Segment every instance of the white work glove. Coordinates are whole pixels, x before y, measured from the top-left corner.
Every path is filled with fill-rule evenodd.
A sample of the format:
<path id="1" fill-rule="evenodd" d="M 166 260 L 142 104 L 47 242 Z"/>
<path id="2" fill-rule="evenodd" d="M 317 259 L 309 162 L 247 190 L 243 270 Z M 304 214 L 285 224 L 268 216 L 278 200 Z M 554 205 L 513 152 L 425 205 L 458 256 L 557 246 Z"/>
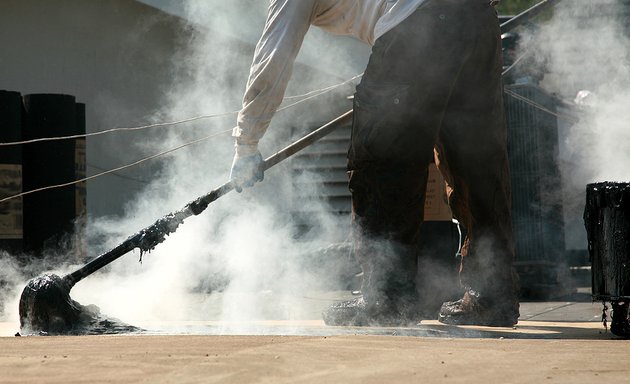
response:
<path id="1" fill-rule="evenodd" d="M 249 151 L 241 151 L 237 148 L 231 168 L 230 179 L 234 182 L 236 191 L 240 193 L 243 188 L 252 187 L 255 183 L 264 179 L 264 162 L 260 152 L 256 149 Z"/>

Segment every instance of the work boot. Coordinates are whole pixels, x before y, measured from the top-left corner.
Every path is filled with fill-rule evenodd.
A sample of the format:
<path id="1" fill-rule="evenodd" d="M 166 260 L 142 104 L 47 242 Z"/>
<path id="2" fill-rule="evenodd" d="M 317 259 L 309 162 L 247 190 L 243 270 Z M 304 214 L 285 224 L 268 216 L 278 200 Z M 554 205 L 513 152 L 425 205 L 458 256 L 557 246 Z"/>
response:
<path id="1" fill-rule="evenodd" d="M 416 317 L 416 312 L 412 310 L 402 309 L 397 308 L 393 305 L 389 305 L 382 301 L 377 301 L 373 304 L 368 304 L 366 300 L 362 296 L 350 300 L 334 303 L 326 310 L 322 314 L 325 324 L 331 326 L 410 326 L 417 325 L 421 319 Z"/>
<path id="2" fill-rule="evenodd" d="M 441 308 L 438 319 L 441 323 L 455 325 L 474 325 L 500 327 L 511 327 L 517 324 L 519 315 L 518 304 L 517 300 L 490 300 L 481 298 L 479 294 L 472 290 L 467 290 L 462 299 L 456 301 L 444 303 Z"/>

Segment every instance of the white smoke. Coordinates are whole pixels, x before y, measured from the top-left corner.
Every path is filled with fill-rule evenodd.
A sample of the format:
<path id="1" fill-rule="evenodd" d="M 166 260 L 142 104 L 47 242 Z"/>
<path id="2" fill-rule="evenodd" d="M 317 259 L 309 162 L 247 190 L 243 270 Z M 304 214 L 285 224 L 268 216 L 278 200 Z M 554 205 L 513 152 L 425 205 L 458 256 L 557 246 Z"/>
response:
<path id="1" fill-rule="evenodd" d="M 266 173 L 264 182 L 240 194 L 231 193 L 216 201 L 200 216 L 187 219 L 184 224 L 138 263 L 139 254 L 134 252 L 114 262 L 104 271 L 88 277 L 73 288 L 71 296 L 82 304 L 97 304 L 104 313 L 136 325 L 189 320 L 221 320 L 230 323 L 238 321 L 297 318 L 316 315 L 320 308 L 301 307 L 305 294 L 334 283 L 339 271 L 315 274 L 306 268 L 303 255 L 308 251 L 344 240 L 346 235 L 319 202 L 305 202 L 302 209 L 314 212 L 312 218 L 318 232 L 307 239 L 296 239 L 296 229 L 291 215 L 293 182 L 289 160 Z M 168 104 L 154 119 L 169 121 L 191 116 L 218 114 L 238 109 L 247 78 L 255 41 L 262 30 L 267 11 L 260 1 L 199 1 L 187 2 L 188 12 L 197 30 L 173 60 L 175 86 L 167 96 Z M 112 219 L 96 218 L 89 223 L 91 256 L 109 250 L 132 234 L 167 213 L 181 208 L 190 201 L 227 181 L 233 150 L 233 142 L 229 132 L 178 151 L 162 159 L 162 168 L 150 185 L 127 205 L 125 217 Z M 362 71 L 361 63 L 344 61 L 349 59 L 343 48 L 349 42 L 321 34 L 309 35 L 303 55 L 313 48 L 324 64 L 316 70 L 310 65 L 298 64 L 287 94 L 299 94 L 338 83 Z M 330 100 L 324 97 L 316 102 L 278 113 L 267 135 L 260 146 L 264 157 L 285 146 L 305 129 L 326 122 L 350 106 L 345 98 Z M 138 144 L 144 153 L 157 152 L 212 133 L 228 130 L 235 125 L 236 115 L 204 119 Z"/>
<path id="2" fill-rule="evenodd" d="M 547 90 L 573 100 L 581 90 L 588 90 L 594 95 L 588 105 L 579 107 L 584 114 L 580 123 L 572 127 L 567 138 L 566 146 L 583 181 L 591 182 L 608 180 L 626 181 L 630 178 L 627 170 L 630 163 L 630 152 L 626 150 L 630 135 L 628 124 L 630 118 L 627 106 L 630 99 L 630 39 L 627 23 L 630 10 L 625 2 L 618 0 L 599 0 L 586 2 L 564 1 L 560 3 L 551 21 L 545 24 L 540 33 L 539 46 L 548 58 L 548 71 L 542 84 Z"/>
<path id="3" fill-rule="evenodd" d="M 523 40 L 535 57 L 533 62 L 545 64 L 545 72 L 540 84 L 545 90 L 567 102 L 569 107 L 559 107 L 559 158 L 562 177 L 562 193 L 565 215 L 566 246 L 570 249 L 584 249 L 586 245 L 586 235 L 582 219 L 585 201 L 586 184 L 595 182 L 610 181 L 624 182 L 630 180 L 630 152 L 627 148 L 630 143 L 630 111 L 627 106 L 630 102 L 630 41 L 628 25 L 630 10 L 628 3 L 621 0 L 571 1 L 565 0 L 557 5 L 550 19 L 540 18 L 536 23 L 535 34 L 523 33 Z"/>
<path id="4" fill-rule="evenodd" d="M 231 193 L 218 200 L 199 216 L 190 218 L 139 263 L 139 252 L 131 252 L 78 283 L 71 291 L 71 297 L 81 303 L 98 305 L 105 314 L 135 325 L 191 320 L 221 320 L 225 321 L 298 318 L 319 313 L 317 306 L 304 308 L 303 296 L 336 282 L 340 270 L 312 273 L 316 261 L 304 259 L 310 251 L 344 240 L 347 234 L 319 202 L 303 202 L 301 209 L 313 212 L 311 219 L 316 229 L 306 238 L 297 238 L 291 210 L 295 207 L 292 198 L 294 180 L 288 160 L 266 173 L 264 182 L 240 194 Z M 164 79 L 165 84 L 175 84 L 165 98 L 165 107 L 147 119 L 151 122 L 173 121 L 194 116 L 221 114 L 239 109 L 252 58 L 254 45 L 263 27 L 266 15 L 266 3 L 259 1 L 215 1 L 195 0 L 186 3 L 186 13 L 193 24 L 172 59 L 172 78 Z M 88 224 L 89 259 L 110 250 L 140 229 L 227 181 L 233 153 L 233 140 L 228 132 L 236 123 L 236 114 L 221 117 L 205 118 L 172 130 L 160 131 L 134 143 L 140 153 L 156 153 L 214 133 L 220 135 L 161 157 L 151 182 L 143 191 L 129 200 L 123 217 L 91 217 Z M 358 43 L 317 32 L 309 32 L 287 94 L 295 95 L 337 84 L 361 72 L 367 61 L 368 47 L 359 47 L 360 57 L 350 57 L 347 48 Z M 348 109 L 350 104 L 344 97 L 352 89 L 347 87 L 333 96 L 325 96 L 278 113 L 260 148 L 265 157 L 287 145 L 305 130 L 326 122 Z M 3 289 L 4 320 L 17 321 L 19 294 L 27 279 L 50 270 L 62 276 L 82 266 L 51 264 L 33 266 L 23 273 L 3 256 L 1 280 L 11 289 Z"/>
<path id="5" fill-rule="evenodd" d="M 17 319 L 18 298 L 17 294 L 22 287 L 25 277 L 20 270 L 20 267 L 12 256 L 4 252 L 0 252 L 0 321 L 13 320 Z"/>

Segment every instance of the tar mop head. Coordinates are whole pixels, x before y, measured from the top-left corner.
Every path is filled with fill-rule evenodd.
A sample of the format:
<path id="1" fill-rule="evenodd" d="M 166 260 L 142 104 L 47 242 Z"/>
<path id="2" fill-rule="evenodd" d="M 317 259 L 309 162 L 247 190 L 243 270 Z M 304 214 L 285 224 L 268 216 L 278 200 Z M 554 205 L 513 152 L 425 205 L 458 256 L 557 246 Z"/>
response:
<path id="1" fill-rule="evenodd" d="M 23 332 L 34 333 L 44 332 L 61 333 L 65 333 L 69 331 L 79 322 L 81 311 L 81 305 L 70 298 L 69 294 L 71 287 L 66 281 L 57 275 L 51 274 L 47 274 L 42 276 L 31 279 L 27 284 L 22 293 L 19 304 L 20 325 Z"/>
<path id="2" fill-rule="evenodd" d="M 69 294 L 72 286 L 66 279 L 54 274 L 47 274 L 29 280 L 22 293 L 19 304 L 20 325 L 22 334 L 34 334 L 45 335 L 126 333 L 142 331 L 141 329 L 101 315 L 99 308 L 94 305 L 85 306 L 71 299 Z"/>

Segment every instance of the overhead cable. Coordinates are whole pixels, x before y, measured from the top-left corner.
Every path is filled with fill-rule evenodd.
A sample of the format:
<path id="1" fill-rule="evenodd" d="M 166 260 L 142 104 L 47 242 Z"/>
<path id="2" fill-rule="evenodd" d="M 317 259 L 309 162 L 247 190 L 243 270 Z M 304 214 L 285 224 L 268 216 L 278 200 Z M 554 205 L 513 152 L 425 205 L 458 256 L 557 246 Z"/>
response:
<path id="1" fill-rule="evenodd" d="M 6 146 L 26 144 L 45 141 L 51 141 L 82 138 L 100 135 L 120 131 L 133 131 L 159 127 L 183 124 L 199 120 L 230 115 L 238 113 L 238 111 L 231 112 L 227 112 L 209 115 L 203 115 L 195 117 L 169 122 L 156 123 L 142 126 L 132 127 L 118 127 L 90 133 L 65 136 L 40 138 L 22 141 L 0 143 L 0 146 Z"/>
<path id="2" fill-rule="evenodd" d="M 555 112 L 544 106 L 536 102 L 513 91 L 504 88 L 504 92 L 508 95 L 518 100 L 522 101 L 531 106 L 554 116 L 565 119 L 573 123 L 577 123 L 581 120 L 578 117 L 567 114 Z"/>
<path id="3" fill-rule="evenodd" d="M 229 129 L 200 138 L 150 156 L 141 159 L 123 166 L 122 166 L 106 171 L 80 179 L 65 183 L 38 188 L 0 199 L 0 203 L 16 198 L 42 191 L 59 188 L 70 186 L 76 184 L 100 177 L 109 174 L 117 172 L 121 170 L 135 166 L 147 161 L 167 154 L 183 148 L 206 140 L 219 135 L 228 133 L 233 130 Z"/>
<path id="4" fill-rule="evenodd" d="M 81 179 L 65 183 L 43 187 L 0 199 L 0 203 L 16 198 L 41 191 L 69 186 L 100 177 L 109 174 L 114 174 L 118 171 L 138 165 L 144 162 L 175 151 L 185 147 L 232 131 L 232 129 L 228 129 L 184 144 L 179 146 L 144 158 L 132 163 L 106 171 Z M 238 111 L 219 114 L 201 116 L 168 123 L 158 123 L 145 126 L 126 128 L 116 128 L 85 135 L 77 135 L 54 138 L 47 138 L 51 140 L 58 140 L 76 138 L 122 130 L 137 130 L 167 125 L 171 125 L 184 123 L 211 117 L 215 117 L 238 113 Z M 359 74 L 344 82 L 300 95 L 285 97 L 285 99 L 293 99 L 303 97 L 304 98 L 286 106 L 277 109 L 277 111 L 284 110 L 318 96 L 338 87 L 350 83 L 364 74 Z M 0 143 L 0 146 L 5 145 L 13 145 L 20 144 L 19 141 L 14 143 Z M 37 139 L 34 141 L 42 141 L 47 139 Z M 28 142 L 20 142 L 23 144 Z"/>
<path id="5" fill-rule="evenodd" d="M 0 143 L 0 146 L 6 146 L 21 145 L 39 142 L 74 139 L 96 136 L 109 133 L 124 131 L 135 131 L 153 128 L 178 125 L 192 122 L 200 120 L 228 116 L 238 114 L 238 110 L 235 111 L 225 112 L 214 114 L 204 115 L 168 122 L 163 122 L 133 127 L 119 127 L 83 134 L 53 137 L 40 138 L 20 141 Z M 301 95 L 287 96 L 282 100 L 302 99 L 298 101 L 277 110 L 279 111 L 286 109 L 328 92 L 341 86 L 349 83 L 362 76 L 362 73 L 347 80 L 337 84 L 320 89 L 311 91 Z"/>

